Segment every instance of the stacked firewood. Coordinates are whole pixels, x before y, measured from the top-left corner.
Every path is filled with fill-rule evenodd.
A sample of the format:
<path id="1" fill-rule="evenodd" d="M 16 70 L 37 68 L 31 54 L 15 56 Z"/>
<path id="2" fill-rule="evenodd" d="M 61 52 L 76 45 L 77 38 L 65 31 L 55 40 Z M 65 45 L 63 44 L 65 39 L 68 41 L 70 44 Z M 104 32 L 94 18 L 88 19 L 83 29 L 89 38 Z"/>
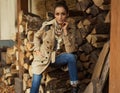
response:
<path id="1" fill-rule="evenodd" d="M 79 30 L 80 36 L 76 39 L 81 39 L 82 43 L 79 46 L 78 52 L 76 53 L 77 57 L 77 64 L 79 80 L 80 80 L 79 86 L 81 91 L 85 89 L 86 85 L 90 82 L 92 74 L 102 48 L 103 48 L 104 44 L 109 40 L 110 28 L 110 4 L 109 0 L 78 0 L 76 4 L 76 8 L 78 9 L 70 11 L 70 16 L 75 22 L 77 29 L 78 32 Z M 32 80 L 32 76 L 31 65 L 33 58 L 33 40 L 34 34 L 40 28 L 43 21 L 39 16 L 32 14 L 22 14 L 21 20 L 22 20 L 21 24 L 19 26 L 19 32 L 15 35 L 17 36 L 15 37 L 19 37 L 19 41 L 18 38 L 16 40 L 16 44 L 13 48 L 8 48 L 6 54 L 5 53 L 6 66 L 4 66 L 3 70 L 2 79 L 5 83 L 7 85 L 14 85 L 14 78 L 18 76 L 20 68 L 19 70 L 19 63 L 22 67 L 23 77 L 23 89 L 24 93 L 29 93 L 30 91 L 31 84 Z M 43 93 L 70 93 L 71 87 L 69 83 L 69 78 L 67 66 L 65 66 L 61 68 L 53 67 L 49 67 L 45 73 L 43 73 L 43 77 L 40 88 L 40 92 Z M 48 20 L 53 18 L 53 17 L 52 13 L 49 17 L 47 14 Z M 19 46 L 17 45 L 20 44 Z"/>

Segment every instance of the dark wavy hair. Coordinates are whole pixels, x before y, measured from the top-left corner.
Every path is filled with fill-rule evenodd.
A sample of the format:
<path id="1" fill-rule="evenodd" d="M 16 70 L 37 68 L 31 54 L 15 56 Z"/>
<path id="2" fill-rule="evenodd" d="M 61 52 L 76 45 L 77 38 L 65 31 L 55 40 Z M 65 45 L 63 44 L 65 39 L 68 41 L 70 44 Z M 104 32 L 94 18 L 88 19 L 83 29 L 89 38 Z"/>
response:
<path id="1" fill-rule="evenodd" d="M 58 0 L 55 4 L 54 8 L 54 12 L 56 8 L 58 7 L 62 7 L 67 11 L 65 12 L 69 13 L 69 10 L 65 0 Z"/>

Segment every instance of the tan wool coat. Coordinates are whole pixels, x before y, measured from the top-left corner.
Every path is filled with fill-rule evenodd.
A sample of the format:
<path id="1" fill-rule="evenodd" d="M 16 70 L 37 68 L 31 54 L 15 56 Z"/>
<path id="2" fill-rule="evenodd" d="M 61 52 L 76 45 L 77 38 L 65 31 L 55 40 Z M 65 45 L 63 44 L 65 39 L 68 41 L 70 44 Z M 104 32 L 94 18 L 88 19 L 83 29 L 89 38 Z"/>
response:
<path id="1" fill-rule="evenodd" d="M 43 56 L 39 56 L 41 55 L 34 54 L 34 59 L 32 63 L 32 72 L 35 74 L 40 74 L 49 66 L 50 62 L 53 62 L 52 58 L 53 59 L 55 59 L 55 55 L 53 50 L 55 43 L 55 33 L 54 35 L 55 28 L 55 24 L 56 20 L 54 19 L 48 22 L 44 22 L 40 30 L 37 31 L 34 36 L 34 51 L 39 50 L 41 54 L 45 55 Z M 76 29 L 73 23 L 69 23 L 68 28 L 68 35 L 66 36 L 62 35 L 64 36 L 62 37 L 65 48 L 65 52 L 69 53 L 74 52 L 76 51 L 77 47 L 75 45 L 75 34 Z M 47 31 L 45 31 L 45 27 L 48 25 L 51 25 L 49 30 Z"/>

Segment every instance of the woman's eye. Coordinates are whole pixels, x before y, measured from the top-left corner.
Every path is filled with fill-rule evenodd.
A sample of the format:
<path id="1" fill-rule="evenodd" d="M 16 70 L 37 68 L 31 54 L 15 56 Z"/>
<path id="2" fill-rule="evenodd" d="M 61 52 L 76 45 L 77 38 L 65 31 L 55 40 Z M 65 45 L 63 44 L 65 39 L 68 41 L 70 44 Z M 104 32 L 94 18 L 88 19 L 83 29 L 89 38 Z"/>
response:
<path id="1" fill-rule="evenodd" d="M 62 13 L 62 15 L 66 15 L 66 13 Z"/>
<path id="2" fill-rule="evenodd" d="M 59 13 L 56 13 L 56 15 L 59 15 Z"/>

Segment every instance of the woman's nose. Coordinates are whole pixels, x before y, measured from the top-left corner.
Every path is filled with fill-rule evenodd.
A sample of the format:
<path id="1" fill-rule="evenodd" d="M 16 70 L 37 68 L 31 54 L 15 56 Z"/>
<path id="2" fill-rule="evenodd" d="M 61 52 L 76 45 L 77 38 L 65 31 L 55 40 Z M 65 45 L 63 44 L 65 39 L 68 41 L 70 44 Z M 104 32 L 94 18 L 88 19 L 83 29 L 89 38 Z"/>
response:
<path id="1" fill-rule="evenodd" d="M 59 19 L 62 19 L 62 15 L 59 15 Z"/>

